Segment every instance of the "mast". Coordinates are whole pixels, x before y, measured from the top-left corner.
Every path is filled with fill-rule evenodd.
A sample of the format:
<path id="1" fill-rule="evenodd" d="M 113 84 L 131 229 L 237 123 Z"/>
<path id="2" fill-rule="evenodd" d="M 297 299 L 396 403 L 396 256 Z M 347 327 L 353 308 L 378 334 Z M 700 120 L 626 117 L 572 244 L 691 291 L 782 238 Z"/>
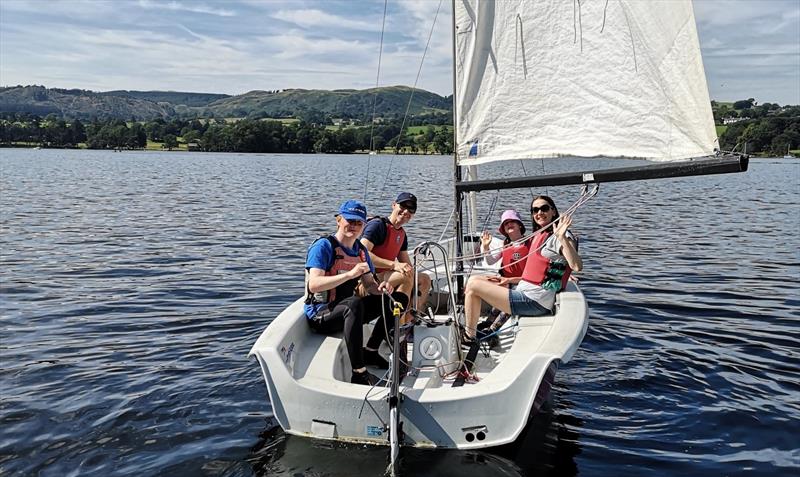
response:
<path id="1" fill-rule="evenodd" d="M 456 279 L 457 287 L 456 300 L 461 301 L 463 294 L 463 263 L 460 258 L 463 254 L 463 227 L 462 204 L 462 194 L 455 186 L 461 182 L 462 178 L 461 170 L 458 159 L 458 126 L 457 103 L 456 86 L 457 88 L 457 74 L 456 69 L 457 65 L 456 52 L 456 17 L 455 0 L 451 0 L 452 38 L 452 52 L 453 64 L 452 68 L 453 88 L 453 153 L 454 171 L 454 196 L 455 218 L 454 224 L 455 230 Z"/>

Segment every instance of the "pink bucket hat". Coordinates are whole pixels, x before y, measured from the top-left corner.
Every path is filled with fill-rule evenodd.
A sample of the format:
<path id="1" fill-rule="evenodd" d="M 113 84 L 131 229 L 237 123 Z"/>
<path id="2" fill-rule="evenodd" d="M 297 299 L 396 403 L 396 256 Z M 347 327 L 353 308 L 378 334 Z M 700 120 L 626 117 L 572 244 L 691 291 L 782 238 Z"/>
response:
<path id="1" fill-rule="evenodd" d="M 507 236 L 504 230 L 504 226 L 507 221 L 512 220 L 519 222 L 521 226 L 522 233 L 524 234 L 525 227 L 523 222 L 519 214 L 514 209 L 511 209 L 504 211 L 501 217 L 501 222 L 500 226 L 498 230 L 501 235 Z"/>

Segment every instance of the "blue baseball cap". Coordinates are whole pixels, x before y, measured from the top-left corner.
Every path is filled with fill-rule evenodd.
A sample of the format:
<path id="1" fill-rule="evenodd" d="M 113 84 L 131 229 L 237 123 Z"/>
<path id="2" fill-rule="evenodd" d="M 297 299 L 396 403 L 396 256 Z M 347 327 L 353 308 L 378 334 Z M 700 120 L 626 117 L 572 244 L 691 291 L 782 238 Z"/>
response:
<path id="1" fill-rule="evenodd" d="M 365 205 L 356 200 L 348 200 L 340 206 L 338 215 L 340 215 L 347 220 L 359 220 L 366 223 L 367 214 Z"/>

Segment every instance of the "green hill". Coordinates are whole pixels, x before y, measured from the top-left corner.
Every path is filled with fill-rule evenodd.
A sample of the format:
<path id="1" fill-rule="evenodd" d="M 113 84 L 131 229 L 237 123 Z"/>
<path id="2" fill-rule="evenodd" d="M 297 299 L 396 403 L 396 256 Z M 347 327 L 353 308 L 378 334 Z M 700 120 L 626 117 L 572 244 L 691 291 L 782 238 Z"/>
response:
<path id="1" fill-rule="evenodd" d="M 0 113 L 28 113 L 44 116 L 51 114 L 68 119 L 123 119 L 150 120 L 158 118 L 168 118 L 175 115 L 175 109 L 168 103 L 161 103 L 130 97 L 107 95 L 84 90 L 49 89 L 43 86 L 31 86 L 0 87 Z"/>
<path id="2" fill-rule="evenodd" d="M 103 119 L 144 120 L 178 118 L 301 118 L 311 122 L 327 122 L 331 118 L 356 119 L 367 122 L 372 115 L 374 101 L 377 118 L 394 119 L 404 116 L 413 89 L 405 86 L 396 86 L 359 90 L 316 90 L 290 89 L 279 91 L 253 91 L 240 95 L 232 96 L 221 94 L 163 91 L 130 91 L 122 90 L 99 92 L 75 89 L 59 89 L 33 85 L 0 88 L 0 113 L 30 113 L 42 116 L 53 114 L 68 119 Z M 451 115 L 453 99 L 423 90 L 415 90 L 409 112 L 411 116 Z"/>
<path id="3" fill-rule="evenodd" d="M 303 117 L 315 114 L 320 114 L 335 117 L 368 120 L 371 116 L 374 101 L 377 117 L 403 117 L 413 89 L 404 85 L 361 90 L 319 90 L 289 89 L 275 92 L 253 91 L 213 102 L 207 108 L 218 117 L 268 117 L 272 118 L 293 117 Z M 414 94 L 409 113 L 414 116 L 429 114 L 451 114 L 452 100 L 424 90 L 417 90 Z"/>
<path id="4" fill-rule="evenodd" d="M 190 107 L 202 107 L 221 99 L 229 98 L 231 96 L 226 94 L 204 93 L 177 92 L 171 91 L 138 91 L 116 90 L 115 91 L 103 92 L 98 94 L 104 96 L 113 96 L 135 98 L 160 103 L 169 103 L 174 106 L 184 105 Z"/>

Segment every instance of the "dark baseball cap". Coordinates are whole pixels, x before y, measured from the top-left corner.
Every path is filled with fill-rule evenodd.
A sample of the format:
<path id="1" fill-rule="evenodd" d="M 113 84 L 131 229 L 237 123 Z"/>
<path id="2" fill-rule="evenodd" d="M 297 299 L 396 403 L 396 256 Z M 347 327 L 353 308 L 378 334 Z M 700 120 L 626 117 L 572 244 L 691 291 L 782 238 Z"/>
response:
<path id="1" fill-rule="evenodd" d="M 417 197 L 409 192 L 402 192 L 397 196 L 396 203 L 404 205 L 408 205 L 410 209 L 416 210 L 417 206 Z"/>

